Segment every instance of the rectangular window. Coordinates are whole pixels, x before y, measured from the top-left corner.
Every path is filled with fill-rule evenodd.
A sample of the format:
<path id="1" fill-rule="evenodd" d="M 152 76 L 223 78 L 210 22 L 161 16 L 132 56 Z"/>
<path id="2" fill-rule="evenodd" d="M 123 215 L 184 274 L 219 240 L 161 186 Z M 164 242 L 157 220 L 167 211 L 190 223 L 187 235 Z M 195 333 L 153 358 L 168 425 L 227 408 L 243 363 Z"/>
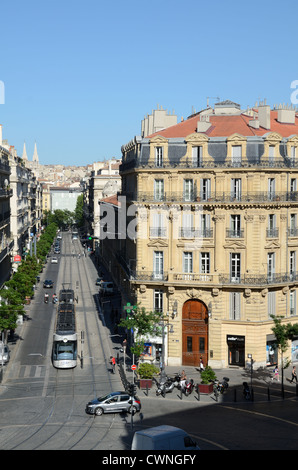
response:
<path id="1" fill-rule="evenodd" d="M 206 274 L 210 273 L 210 253 L 208 252 L 204 252 L 200 254 L 200 271 L 202 274 Z"/>
<path id="2" fill-rule="evenodd" d="M 163 277 L 163 252 L 161 251 L 155 251 L 154 254 L 154 266 L 153 273 L 154 279 L 162 279 Z"/>
<path id="3" fill-rule="evenodd" d="M 228 236 L 238 238 L 236 237 L 241 237 L 241 218 L 240 214 L 232 214 L 230 217 L 230 232 Z"/>
<path id="4" fill-rule="evenodd" d="M 192 147 L 192 163 L 194 167 L 201 167 L 202 165 L 202 147 L 200 146 L 194 146 L 196 147 Z"/>
<path id="5" fill-rule="evenodd" d="M 208 178 L 203 178 L 205 179 L 201 179 L 200 186 L 200 195 L 202 200 L 208 200 L 211 196 L 211 180 Z"/>
<path id="6" fill-rule="evenodd" d="M 291 290 L 290 293 L 290 315 L 296 315 L 296 290 Z"/>
<path id="7" fill-rule="evenodd" d="M 275 178 L 269 178 L 268 181 L 268 194 L 269 200 L 273 200 L 275 197 Z"/>
<path id="8" fill-rule="evenodd" d="M 232 166 L 239 166 L 241 165 L 242 153 L 242 146 L 240 145 L 235 145 L 237 146 L 232 146 Z"/>
<path id="9" fill-rule="evenodd" d="M 296 153 L 296 147 L 295 146 L 291 146 L 291 158 L 294 159 L 295 159 Z"/>
<path id="10" fill-rule="evenodd" d="M 192 273 L 193 271 L 193 256 L 192 252 L 184 252 L 183 255 L 183 272 L 186 273 Z"/>
<path id="11" fill-rule="evenodd" d="M 296 192 L 297 190 L 297 183 L 296 178 L 291 178 L 290 183 L 290 191 L 292 192 Z"/>
<path id="12" fill-rule="evenodd" d="M 184 195 L 184 201 L 193 201 L 194 199 L 194 187 L 193 180 L 191 179 L 185 179 L 184 182 L 184 189 L 183 187 Z"/>
<path id="13" fill-rule="evenodd" d="M 230 256 L 230 281 L 232 282 L 239 283 L 241 279 L 241 268 L 240 263 L 241 257 L 240 253 L 231 253 Z"/>
<path id="14" fill-rule="evenodd" d="M 154 211 L 152 215 L 153 215 L 152 220 L 152 226 L 150 226 L 150 236 L 153 237 L 162 237 L 166 236 L 166 228 L 164 225 L 164 216 L 162 213 L 156 212 Z"/>
<path id="15" fill-rule="evenodd" d="M 185 238 L 190 238 L 194 237 L 195 233 L 194 226 L 193 222 L 194 218 L 193 214 L 191 212 L 183 211 L 182 216 L 182 221 L 181 236 Z"/>
<path id="16" fill-rule="evenodd" d="M 211 231 L 211 226 L 210 222 L 211 218 L 210 219 L 210 214 L 201 214 L 201 218 L 200 223 L 201 221 L 200 227 L 201 233 L 200 231 L 200 236 L 204 238 L 208 237 L 207 238 L 212 236 Z"/>
<path id="17" fill-rule="evenodd" d="M 156 167 L 162 167 L 163 165 L 163 147 L 156 147 L 155 150 L 155 163 Z"/>
<path id="18" fill-rule="evenodd" d="M 276 315 L 275 307 L 276 303 L 275 299 L 276 297 L 276 293 L 274 292 L 270 292 L 269 290 L 268 295 L 268 318 L 270 319 L 271 317 Z"/>
<path id="19" fill-rule="evenodd" d="M 187 352 L 189 353 L 193 352 L 192 337 L 193 336 L 187 336 L 187 342 L 186 340 L 187 348 Z"/>
<path id="20" fill-rule="evenodd" d="M 268 282 L 273 282 L 275 278 L 275 253 L 268 253 L 267 258 L 267 274 Z"/>
<path id="21" fill-rule="evenodd" d="M 296 251 L 290 251 L 289 269 L 290 271 L 290 281 L 295 280 L 296 276 Z"/>
<path id="22" fill-rule="evenodd" d="M 156 179 L 155 181 L 154 179 L 154 200 L 157 201 L 163 201 L 164 199 L 164 180 L 160 179 Z"/>
<path id="23" fill-rule="evenodd" d="M 232 178 L 231 181 L 231 200 L 241 200 L 241 178 Z"/>
<path id="24" fill-rule="evenodd" d="M 272 163 L 274 159 L 275 155 L 275 147 L 274 145 L 270 145 L 269 148 L 269 162 L 271 162 Z"/>
<path id="25" fill-rule="evenodd" d="M 240 297 L 240 293 L 235 292 L 231 292 L 230 295 L 230 320 L 240 320 L 240 303 L 241 299 Z"/>
<path id="26" fill-rule="evenodd" d="M 290 220 L 289 235 L 290 237 L 297 236 L 297 215 L 295 214 L 290 214 Z"/>
<path id="27" fill-rule="evenodd" d="M 158 312 L 162 312 L 163 310 L 163 291 L 159 289 L 155 289 L 157 290 L 154 290 L 154 311 Z"/>

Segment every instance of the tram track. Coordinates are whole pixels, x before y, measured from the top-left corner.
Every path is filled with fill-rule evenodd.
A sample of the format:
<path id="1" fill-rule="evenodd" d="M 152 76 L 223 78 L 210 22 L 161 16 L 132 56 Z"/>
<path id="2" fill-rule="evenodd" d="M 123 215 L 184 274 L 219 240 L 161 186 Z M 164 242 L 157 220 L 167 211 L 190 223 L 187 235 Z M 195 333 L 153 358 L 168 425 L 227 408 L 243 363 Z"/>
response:
<path id="1" fill-rule="evenodd" d="M 48 362 L 49 373 L 46 381 L 43 385 L 44 394 L 35 398 L 42 400 L 39 409 L 27 411 L 34 414 L 29 420 L 22 424 L 7 424 L 2 429 L 6 429 L 7 439 L 1 439 L 1 448 L 8 448 L 12 450 L 28 449 L 32 450 L 53 449 L 58 450 L 83 449 L 100 449 L 104 440 L 109 447 L 114 440 L 115 430 L 119 435 L 127 424 L 116 415 L 106 415 L 100 420 L 85 414 L 84 408 L 86 400 L 86 392 L 84 391 L 80 400 L 80 390 L 89 386 L 93 398 L 98 397 L 98 387 L 101 393 L 112 391 L 115 386 L 116 377 L 108 372 L 110 350 L 108 334 L 102 327 L 99 308 L 94 290 L 94 282 L 88 269 L 88 258 L 84 256 L 77 257 L 82 251 L 81 243 L 77 241 L 71 241 L 67 233 L 63 238 L 56 294 L 60 293 L 58 287 L 69 286 L 75 290 L 75 296 L 80 296 L 76 308 L 78 343 L 80 339 L 80 329 L 84 331 L 84 347 L 88 352 L 84 358 L 86 371 L 82 370 L 84 366 L 78 361 L 76 368 L 70 370 L 58 369 L 54 373 Z M 50 333 L 48 341 L 53 341 Z"/>

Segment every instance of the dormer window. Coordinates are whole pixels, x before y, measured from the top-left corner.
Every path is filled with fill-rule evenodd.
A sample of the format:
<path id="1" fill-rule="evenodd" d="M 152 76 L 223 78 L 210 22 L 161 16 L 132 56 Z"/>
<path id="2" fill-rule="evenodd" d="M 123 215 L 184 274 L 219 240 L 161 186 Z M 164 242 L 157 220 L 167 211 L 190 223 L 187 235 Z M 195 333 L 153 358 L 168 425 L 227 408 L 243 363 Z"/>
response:
<path id="1" fill-rule="evenodd" d="M 239 166 L 241 165 L 242 155 L 242 146 L 240 145 L 233 145 L 232 148 L 232 166 Z"/>
<path id="2" fill-rule="evenodd" d="M 160 147 L 155 147 L 155 163 L 156 167 L 162 167 L 163 165 L 163 147 L 162 147 L 158 146 Z"/>
<path id="3" fill-rule="evenodd" d="M 192 162 L 194 167 L 201 167 L 202 165 L 202 146 L 195 146 L 193 147 L 192 148 Z"/>

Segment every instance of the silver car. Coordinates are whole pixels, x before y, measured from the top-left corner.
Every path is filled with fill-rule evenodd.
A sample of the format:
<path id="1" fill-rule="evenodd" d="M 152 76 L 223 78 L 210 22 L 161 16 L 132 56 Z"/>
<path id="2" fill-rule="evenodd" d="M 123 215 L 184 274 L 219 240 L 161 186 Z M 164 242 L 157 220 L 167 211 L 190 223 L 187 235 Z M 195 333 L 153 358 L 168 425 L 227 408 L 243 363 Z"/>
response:
<path id="1" fill-rule="evenodd" d="M 87 414 L 94 414 L 99 416 L 105 413 L 127 412 L 134 413 L 141 410 L 141 404 L 140 400 L 136 397 L 132 398 L 127 392 L 123 392 L 113 392 L 102 397 L 93 400 L 87 403 L 85 410 Z"/>
<path id="2" fill-rule="evenodd" d="M 10 351 L 7 345 L 5 343 L 4 346 L 2 340 L 0 343 L 0 366 L 2 363 L 5 364 L 9 361 L 10 357 Z"/>

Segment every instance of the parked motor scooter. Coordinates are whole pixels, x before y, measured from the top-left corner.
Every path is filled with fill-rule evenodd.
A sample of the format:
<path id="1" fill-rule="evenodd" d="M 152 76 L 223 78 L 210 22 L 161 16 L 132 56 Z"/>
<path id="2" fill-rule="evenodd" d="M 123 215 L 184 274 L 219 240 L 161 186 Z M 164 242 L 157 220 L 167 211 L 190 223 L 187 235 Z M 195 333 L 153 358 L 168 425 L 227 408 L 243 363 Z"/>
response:
<path id="1" fill-rule="evenodd" d="M 250 400 L 251 398 L 251 394 L 250 389 L 247 382 L 243 382 L 243 394 L 246 400 Z"/>
<path id="2" fill-rule="evenodd" d="M 225 377 L 223 377 L 223 381 L 222 382 L 218 381 L 216 381 L 215 380 L 213 390 L 214 388 L 214 393 L 215 395 L 220 393 L 221 394 L 222 394 L 227 390 L 229 385 L 228 386 L 229 378 Z"/>
<path id="3" fill-rule="evenodd" d="M 157 396 L 161 395 L 165 396 L 166 393 L 168 393 L 172 392 L 174 388 L 178 386 L 180 378 L 181 377 L 177 374 L 174 378 L 168 377 L 167 377 L 165 382 L 160 382 L 157 387 L 156 394 Z"/>
<path id="4" fill-rule="evenodd" d="M 194 388 L 194 383 L 193 379 L 189 379 L 191 380 L 187 380 L 185 384 L 184 392 L 186 396 L 190 395 L 192 392 Z"/>

